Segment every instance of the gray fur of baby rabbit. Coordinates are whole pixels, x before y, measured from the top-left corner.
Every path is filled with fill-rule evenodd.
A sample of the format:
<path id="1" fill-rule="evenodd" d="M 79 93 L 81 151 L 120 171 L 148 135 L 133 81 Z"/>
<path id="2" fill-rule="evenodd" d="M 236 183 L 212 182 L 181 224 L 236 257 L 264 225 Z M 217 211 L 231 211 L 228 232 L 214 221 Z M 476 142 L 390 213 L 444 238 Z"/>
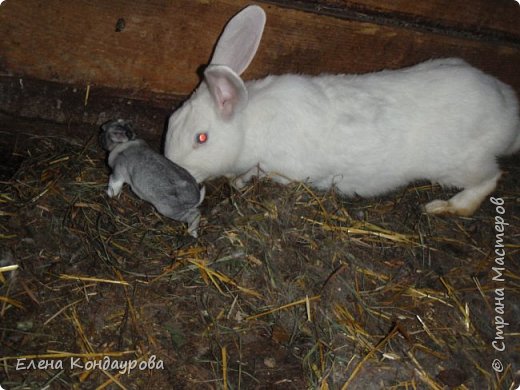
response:
<path id="1" fill-rule="evenodd" d="M 200 188 L 195 180 L 188 171 L 151 149 L 144 140 L 137 138 L 130 123 L 122 119 L 118 119 L 107 122 L 101 126 L 100 142 L 103 148 L 109 152 L 108 164 L 112 170 L 109 180 L 107 193 L 110 198 L 119 195 L 124 183 L 129 184 L 135 194 L 142 199 L 150 203 L 163 215 L 175 220 L 188 223 L 188 233 L 194 237 L 198 236 L 197 230 L 200 220 L 200 212 L 198 208 L 205 196 L 205 187 Z"/>

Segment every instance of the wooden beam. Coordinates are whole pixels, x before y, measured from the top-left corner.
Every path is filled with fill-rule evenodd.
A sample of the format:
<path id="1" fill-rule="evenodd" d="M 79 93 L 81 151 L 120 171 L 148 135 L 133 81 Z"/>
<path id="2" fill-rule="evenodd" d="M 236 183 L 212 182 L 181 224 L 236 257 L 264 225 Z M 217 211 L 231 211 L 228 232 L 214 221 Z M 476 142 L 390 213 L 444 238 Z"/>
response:
<path id="1" fill-rule="evenodd" d="M 229 18 L 250 2 L 242 0 L 146 0 L 77 0 L 73 1 L 47 0 L 5 1 L 0 10 L 0 70 L 5 74 L 58 82 L 128 90 L 136 96 L 149 93 L 188 95 L 200 80 L 196 70 L 209 60 L 216 39 Z M 477 66 L 511 84 L 520 92 L 520 46 L 509 41 L 469 38 L 442 32 L 442 24 L 435 30 L 411 28 L 405 23 L 398 25 L 380 24 L 375 20 L 361 21 L 304 11 L 263 2 L 268 17 L 264 37 L 256 57 L 244 77 L 252 78 L 289 72 L 316 74 L 324 72 L 335 73 L 361 73 L 387 68 L 398 68 L 431 58 L 451 56 L 462 57 Z M 462 9 L 463 0 L 408 1 L 402 0 L 383 6 L 377 0 L 339 1 L 328 0 L 313 3 L 331 4 L 335 3 L 393 15 L 397 17 L 419 15 L 424 19 L 443 21 L 451 26 L 470 24 L 476 26 L 484 20 L 485 26 L 515 35 L 519 31 L 507 22 L 514 14 L 507 0 L 490 2 L 497 5 L 492 15 L 485 14 L 491 9 L 486 0 L 475 1 L 476 6 L 469 15 L 467 7 Z"/>
<path id="2" fill-rule="evenodd" d="M 370 21 L 381 24 L 398 25 L 405 25 L 409 28 L 415 28 L 425 31 L 437 30 L 447 34 L 473 36 L 477 39 L 510 42 L 520 44 L 520 5 L 513 0 L 469 0 L 395 0 L 389 1 L 369 0 L 268 0 L 264 2 L 297 9 L 305 9 L 312 12 L 359 20 Z"/>

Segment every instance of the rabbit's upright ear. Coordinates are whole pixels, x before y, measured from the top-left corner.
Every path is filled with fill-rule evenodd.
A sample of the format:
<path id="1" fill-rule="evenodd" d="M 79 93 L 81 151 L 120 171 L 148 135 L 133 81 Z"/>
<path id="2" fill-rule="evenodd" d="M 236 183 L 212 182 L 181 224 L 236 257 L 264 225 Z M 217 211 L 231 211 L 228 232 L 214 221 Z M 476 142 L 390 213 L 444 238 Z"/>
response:
<path id="1" fill-rule="evenodd" d="M 253 59 L 261 40 L 266 18 L 264 11 L 258 6 L 248 6 L 231 19 L 226 26 L 218 41 L 210 64 L 204 73 L 205 80 L 218 109 L 223 119 L 228 120 L 237 112 L 241 111 L 247 104 L 247 90 L 240 76 L 245 70 Z"/>
<path id="2" fill-rule="evenodd" d="M 226 66 L 220 65 L 209 65 L 204 73 L 205 79 L 212 97 L 221 116 L 225 120 L 231 119 L 235 113 L 239 112 L 244 109 L 247 104 L 248 98 L 247 90 L 243 81 L 233 70 Z"/>
<path id="3" fill-rule="evenodd" d="M 238 75 L 244 72 L 254 57 L 259 45 L 265 25 L 266 17 L 265 13 L 261 7 L 254 5 L 247 7 L 241 11 L 230 20 L 226 26 L 218 41 L 210 65 L 226 65 Z"/>

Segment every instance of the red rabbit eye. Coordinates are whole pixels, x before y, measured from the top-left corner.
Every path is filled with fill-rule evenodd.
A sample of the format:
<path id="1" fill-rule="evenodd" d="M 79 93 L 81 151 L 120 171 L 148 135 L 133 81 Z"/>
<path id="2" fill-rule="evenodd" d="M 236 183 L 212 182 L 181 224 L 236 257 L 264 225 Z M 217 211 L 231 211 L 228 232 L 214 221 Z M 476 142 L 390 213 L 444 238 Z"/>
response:
<path id="1" fill-rule="evenodd" d="M 206 133 L 198 133 L 196 137 L 196 142 L 199 144 L 204 144 L 208 139 L 208 134 Z"/>

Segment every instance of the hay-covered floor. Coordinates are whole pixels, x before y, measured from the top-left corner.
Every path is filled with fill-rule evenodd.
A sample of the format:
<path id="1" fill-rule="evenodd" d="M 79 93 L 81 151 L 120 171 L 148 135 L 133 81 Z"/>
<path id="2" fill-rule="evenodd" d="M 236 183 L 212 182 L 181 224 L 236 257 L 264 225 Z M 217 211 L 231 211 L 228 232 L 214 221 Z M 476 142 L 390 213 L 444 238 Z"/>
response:
<path id="1" fill-rule="evenodd" d="M 208 183 L 199 240 L 188 237 L 182 224 L 163 218 L 149 205 L 136 198 L 126 186 L 119 199 L 109 199 L 105 193 L 108 169 L 92 128 L 91 140 L 27 135 L 14 151 L 24 161 L 13 177 L 0 184 L 0 385 L 7 389 L 68 389 L 72 388 L 177 389 L 513 389 L 519 385 L 520 355 L 520 165 L 518 157 L 503 161 L 507 173 L 494 195 L 504 200 L 504 210 L 487 201 L 473 218 L 433 217 L 421 212 L 420 205 L 434 198 L 451 196 L 449 191 L 422 182 L 377 199 L 343 199 L 333 192 L 315 192 L 300 182 L 284 187 L 266 180 L 254 181 L 240 193 L 221 180 Z M 493 348 L 492 340 L 503 335 L 504 352 Z M 492 369 L 496 358 L 504 365 L 501 373 Z M 510 325 L 495 326 L 502 319 Z M 120 372 L 133 365 L 131 372 Z"/>

